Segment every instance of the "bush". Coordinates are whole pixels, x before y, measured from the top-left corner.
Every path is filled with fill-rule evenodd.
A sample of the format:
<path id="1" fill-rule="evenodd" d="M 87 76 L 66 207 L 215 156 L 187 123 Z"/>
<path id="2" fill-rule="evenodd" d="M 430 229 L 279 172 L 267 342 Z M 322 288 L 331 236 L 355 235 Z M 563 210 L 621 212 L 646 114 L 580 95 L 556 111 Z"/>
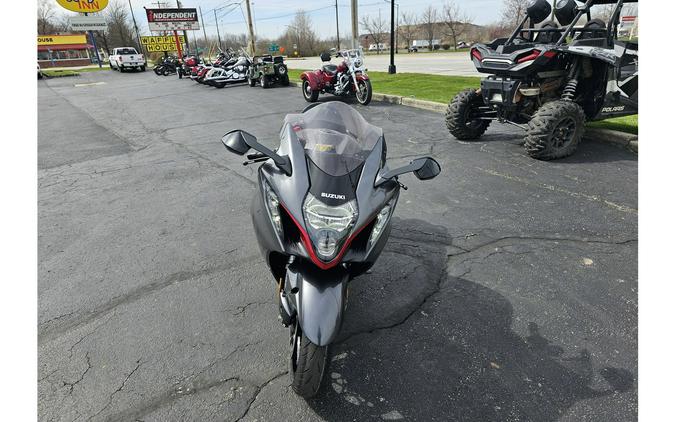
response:
<path id="1" fill-rule="evenodd" d="M 444 49 L 442 50 L 449 50 L 451 46 L 450 44 L 445 43 L 440 46 Z"/>

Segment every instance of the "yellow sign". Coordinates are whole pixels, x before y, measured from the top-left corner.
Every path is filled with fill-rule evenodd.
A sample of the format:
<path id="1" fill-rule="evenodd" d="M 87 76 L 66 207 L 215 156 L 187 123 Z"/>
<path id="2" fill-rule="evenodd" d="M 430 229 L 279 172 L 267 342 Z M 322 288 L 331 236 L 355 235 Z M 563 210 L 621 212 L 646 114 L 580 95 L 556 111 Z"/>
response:
<path id="1" fill-rule="evenodd" d="M 145 45 L 146 50 L 149 52 L 170 52 L 177 51 L 177 47 L 175 43 L 173 44 L 153 44 Z"/>
<path id="2" fill-rule="evenodd" d="M 84 13 L 89 13 L 98 12 L 106 8 L 108 4 L 108 0 L 56 0 L 59 5 L 66 9 L 70 11 Z"/>
<path id="3" fill-rule="evenodd" d="M 37 37 L 37 45 L 51 45 L 74 44 L 87 44 L 87 39 L 86 35 L 45 35 Z"/>
<path id="4" fill-rule="evenodd" d="M 171 36 L 140 36 L 142 45 L 163 44 L 175 44 L 175 39 L 173 35 Z M 184 45 L 185 39 L 183 35 L 179 35 L 179 42 Z"/>

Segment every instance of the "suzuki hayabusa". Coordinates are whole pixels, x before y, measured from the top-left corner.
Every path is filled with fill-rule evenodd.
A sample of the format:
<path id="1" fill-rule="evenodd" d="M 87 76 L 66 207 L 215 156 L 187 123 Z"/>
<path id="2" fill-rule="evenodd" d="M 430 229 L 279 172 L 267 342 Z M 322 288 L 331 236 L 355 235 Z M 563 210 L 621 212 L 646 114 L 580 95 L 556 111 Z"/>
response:
<path id="1" fill-rule="evenodd" d="M 311 397 L 318 392 L 326 366 L 327 348 L 338 336 L 346 308 L 349 282 L 372 267 L 387 242 L 391 228 L 391 217 L 396 206 L 402 184 L 397 179 L 401 175 L 412 171 L 420 180 L 432 179 L 440 173 L 440 166 L 432 157 L 417 158 L 404 167 L 389 169 L 386 162 L 386 146 L 382 129 L 370 124 L 352 107 L 338 101 L 311 105 L 300 114 L 287 114 L 281 130 L 279 148 L 274 151 L 259 143 L 254 135 L 236 129 L 224 135 L 222 141 L 228 150 L 239 155 L 255 150 L 244 164 L 262 163 L 257 173 L 259 190 L 254 197 L 251 212 L 258 244 L 275 281 L 281 323 L 290 330 L 289 374 L 294 391 L 304 397 Z"/>

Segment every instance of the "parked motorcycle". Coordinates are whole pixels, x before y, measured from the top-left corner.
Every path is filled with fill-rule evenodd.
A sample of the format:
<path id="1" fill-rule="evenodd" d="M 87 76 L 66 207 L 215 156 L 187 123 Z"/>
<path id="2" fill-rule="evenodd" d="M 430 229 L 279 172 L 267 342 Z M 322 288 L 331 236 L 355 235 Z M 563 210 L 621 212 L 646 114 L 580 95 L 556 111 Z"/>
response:
<path id="1" fill-rule="evenodd" d="M 209 70 L 204 79 L 204 83 L 214 86 L 218 88 L 223 88 L 226 84 L 231 83 L 243 82 L 247 81 L 249 68 L 252 64 L 252 58 L 248 55 L 244 49 L 240 49 L 240 54 L 237 58 L 232 58 L 221 66 L 215 66 L 210 70 Z"/>
<path id="2" fill-rule="evenodd" d="M 177 57 L 173 56 L 169 56 L 162 58 L 161 62 L 152 69 L 158 75 L 167 76 L 176 73 L 178 67 L 180 63 Z"/>
<path id="3" fill-rule="evenodd" d="M 218 67 L 230 60 L 233 52 L 229 48 L 224 52 L 220 51 L 216 59 L 213 63 L 203 63 L 193 69 L 190 75 L 191 79 L 198 83 L 203 84 L 208 71 L 214 67 Z"/>
<path id="4" fill-rule="evenodd" d="M 242 130 L 235 130 L 225 134 L 221 140 L 228 150 L 239 155 L 255 150 L 244 164 L 263 163 L 258 170 L 258 191 L 254 196 L 251 211 L 254 229 L 262 253 L 276 283 L 280 320 L 290 333 L 290 377 L 294 391 L 305 398 L 317 394 L 326 366 L 327 348 L 338 336 L 346 308 L 350 281 L 372 267 L 387 242 L 391 228 L 391 217 L 396 206 L 402 184 L 398 180 L 399 176 L 412 171 L 420 180 L 432 179 L 440 173 L 440 166 L 432 157 L 417 158 L 404 167 L 389 170 L 386 160 L 386 146 L 382 129 L 370 124 L 351 106 L 339 101 L 311 105 L 300 114 L 288 114 L 284 120 L 278 149 L 274 151 L 259 143 L 255 136 Z"/>
<path id="5" fill-rule="evenodd" d="M 328 93 L 339 96 L 355 96 L 358 102 L 363 105 L 367 105 L 372 100 L 372 85 L 364 67 L 362 53 L 360 49 L 344 50 L 337 52 L 336 57 L 344 59 L 339 65 L 329 64 L 324 64 L 321 69 L 314 71 L 306 71 L 301 74 L 303 96 L 307 102 L 316 102 L 320 93 Z M 332 59 L 330 52 L 325 52 L 320 55 L 322 62 L 328 62 Z"/>

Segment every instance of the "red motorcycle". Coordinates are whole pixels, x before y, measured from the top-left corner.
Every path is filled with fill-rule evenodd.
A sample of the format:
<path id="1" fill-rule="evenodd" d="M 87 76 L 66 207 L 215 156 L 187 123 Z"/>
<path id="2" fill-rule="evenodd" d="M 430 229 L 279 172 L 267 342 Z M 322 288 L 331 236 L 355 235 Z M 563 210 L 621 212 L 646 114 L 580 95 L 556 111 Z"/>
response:
<path id="1" fill-rule="evenodd" d="M 363 66 L 362 54 L 360 50 L 342 50 L 335 55 L 344 59 L 340 65 L 324 64 L 321 69 L 314 71 L 307 71 L 301 74 L 303 96 L 307 102 L 316 102 L 320 93 L 327 93 L 339 96 L 355 96 L 358 102 L 363 105 L 367 105 L 372 100 L 372 87 L 371 82 Z M 320 55 L 322 62 L 328 62 L 332 59 L 330 52 L 325 52 Z"/>

